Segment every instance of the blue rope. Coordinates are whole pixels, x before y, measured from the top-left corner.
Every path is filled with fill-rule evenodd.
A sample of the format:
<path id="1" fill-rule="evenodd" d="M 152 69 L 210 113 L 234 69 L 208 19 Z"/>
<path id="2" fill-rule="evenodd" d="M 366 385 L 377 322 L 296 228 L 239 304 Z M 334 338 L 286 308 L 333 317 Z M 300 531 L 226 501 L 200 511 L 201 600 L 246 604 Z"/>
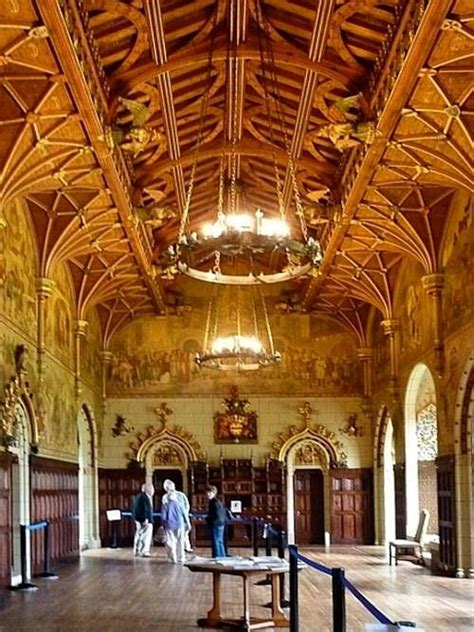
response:
<path id="1" fill-rule="evenodd" d="M 328 575 L 332 575 L 332 569 L 320 563 L 316 562 L 305 556 L 299 553 L 295 554 L 290 548 L 290 554 L 297 557 L 298 559 L 316 570 Z"/>
<path id="2" fill-rule="evenodd" d="M 30 531 L 34 531 L 47 527 L 48 523 L 47 521 L 42 521 L 40 522 L 34 523 L 29 525 L 25 525 L 26 529 L 28 529 Z"/>
<path id="3" fill-rule="evenodd" d="M 376 618 L 379 623 L 386 624 L 393 624 L 393 622 L 363 595 L 347 578 L 344 578 L 344 585 L 365 608 Z"/>

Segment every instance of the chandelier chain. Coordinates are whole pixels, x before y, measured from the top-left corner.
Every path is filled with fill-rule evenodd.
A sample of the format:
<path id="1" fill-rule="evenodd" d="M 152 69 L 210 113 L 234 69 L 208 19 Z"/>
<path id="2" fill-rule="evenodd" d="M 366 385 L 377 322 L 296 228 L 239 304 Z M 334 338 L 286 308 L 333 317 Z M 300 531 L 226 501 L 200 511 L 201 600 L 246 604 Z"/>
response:
<path id="1" fill-rule="evenodd" d="M 270 348 L 270 352 L 273 356 L 275 354 L 274 343 L 269 318 L 267 309 L 264 297 L 262 293 L 261 297 L 262 301 L 262 306 L 264 318 Z"/>
<path id="2" fill-rule="evenodd" d="M 276 68 L 274 54 L 268 23 L 264 15 L 261 5 L 258 2 L 257 17 L 257 22 L 261 29 L 263 24 L 264 38 L 259 38 L 259 41 L 264 40 L 267 51 L 267 57 L 269 61 L 270 75 L 270 80 L 273 87 L 274 95 L 272 99 L 274 101 L 277 118 L 280 122 L 284 145 L 288 158 L 288 165 L 292 187 L 294 195 L 296 214 L 298 217 L 302 234 L 305 241 L 308 241 L 308 232 L 296 175 L 296 168 L 287 131 L 285 109 L 282 103 L 277 84 Z M 264 91 L 267 102 L 268 99 L 268 87 L 265 76 L 265 64 L 262 54 L 262 67 L 264 82 Z M 277 181 L 277 193 L 279 188 L 281 193 L 281 204 L 284 210 L 283 188 L 281 183 L 281 179 L 278 172 Z M 270 136 L 273 148 L 275 146 L 272 134 L 272 121 L 271 114 L 268 107 L 269 124 Z M 276 156 L 274 152 L 275 160 L 276 167 Z"/>
<path id="3" fill-rule="evenodd" d="M 194 150 L 193 161 L 188 188 L 186 194 L 178 235 L 178 244 L 183 240 L 188 222 L 190 205 L 193 191 L 196 174 L 198 159 L 204 135 L 204 124 L 206 117 L 210 98 L 214 47 L 217 18 L 217 10 L 213 15 L 210 43 L 207 62 L 206 88 L 201 101 L 199 120 L 199 127 L 198 138 Z"/>

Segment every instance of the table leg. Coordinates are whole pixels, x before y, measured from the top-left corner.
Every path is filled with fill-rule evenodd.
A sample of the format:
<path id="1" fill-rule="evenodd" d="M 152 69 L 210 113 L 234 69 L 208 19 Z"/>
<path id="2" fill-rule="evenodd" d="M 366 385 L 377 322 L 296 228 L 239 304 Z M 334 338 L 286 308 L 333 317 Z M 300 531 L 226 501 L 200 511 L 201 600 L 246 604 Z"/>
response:
<path id="1" fill-rule="evenodd" d="M 243 601 L 244 607 L 243 622 L 248 629 L 251 629 L 248 627 L 250 624 L 250 608 L 249 585 L 249 578 L 245 573 L 243 576 Z"/>
<path id="2" fill-rule="evenodd" d="M 271 575 L 272 597 L 271 604 L 272 616 L 272 620 L 276 628 L 277 627 L 288 627 L 288 620 L 285 614 L 280 605 L 280 585 L 279 576 L 276 574 Z"/>
<path id="3" fill-rule="evenodd" d="M 201 627 L 220 627 L 221 619 L 220 609 L 221 595 L 221 577 L 220 573 L 212 573 L 213 579 L 213 607 L 208 611 L 207 618 L 198 619 L 198 625 Z"/>

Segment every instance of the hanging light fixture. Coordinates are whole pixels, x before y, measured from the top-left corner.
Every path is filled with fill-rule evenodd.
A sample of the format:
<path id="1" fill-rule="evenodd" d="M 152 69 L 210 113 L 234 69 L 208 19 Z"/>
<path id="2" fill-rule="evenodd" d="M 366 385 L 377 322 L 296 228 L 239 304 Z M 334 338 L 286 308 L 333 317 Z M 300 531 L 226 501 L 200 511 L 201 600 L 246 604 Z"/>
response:
<path id="1" fill-rule="evenodd" d="M 242 301 L 242 294 L 245 290 L 238 287 L 236 292 L 229 296 L 231 290 L 222 289 L 213 293 L 210 298 L 202 352 L 197 354 L 195 360 L 199 367 L 227 371 L 233 370 L 242 371 L 250 371 L 271 366 L 280 362 L 282 356 L 275 349 L 269 320 L 264 298 L 258 287 L 246 290 L 251 293 L 246 305 L 250 314 L 243 318 L 245 311 Z M 222 312 L 225 305 L 230 312 L 233 318 L 224 318 Z"/>
<path id="2" fill-rule="evenodd" d="M 226 95 L 224 113 L 224 137 L 220 161 L 218 199 L 215 220 L 189 230 L 191 203 L 197 164 L 202 143 L 204 121 L 209 99 L 210 85 L 203 98 L 198 138 L 177 240 L 161 257 L 159 263 L 162 269 L 211 283 L 231 285 L 254 285 L 284 282 L 303 275 L 316 273 L 322 261 L 322 250 L 319 242 L 308 234 L 301 198 L 298 189 L 295 163 L 291 153 L 284 112 L 275 76 L 275 63 L 266 18 L 258 4 L 257 19 L 264 100 L 268 119 L 278 210 L 278 217 L 272 216 L 258 208 L 251 214 L 238 206 L 243 197 L 238 191 L 237 182 L 239 166 L 237 144 L 239 140 L 237 102 L 240 88 L 237 49 L 234 30 L 229 23 L 226 62 Z M 294 210 L 299 226 L 300 237 L 295 237 L 288 221 L 276 151 L 277 146 L 273 126 L 274 119 L 278 121 L 287 159 L 287 167 L 293 192 Z M 235 19 L 237 0 L 230 0 L 229 20 Z M 209 58 L 209 79 L 212 66 L 212 40 Z"/>

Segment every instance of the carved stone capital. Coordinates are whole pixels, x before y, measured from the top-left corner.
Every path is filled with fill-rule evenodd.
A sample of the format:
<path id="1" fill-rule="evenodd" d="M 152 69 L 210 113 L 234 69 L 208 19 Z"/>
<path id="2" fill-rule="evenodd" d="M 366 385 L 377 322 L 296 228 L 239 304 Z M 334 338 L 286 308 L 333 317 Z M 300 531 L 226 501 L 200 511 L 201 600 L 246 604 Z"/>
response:
<path id="1" fill-rule="evenodd" d="M 383 330 L 384 335 L 389 336 L 393 336 L 397 330 L 399 324 L 398 320 L 394 319 L 387 319 L 382 321 L 381 322 L 381 323 Z"/>
<path id="2" fill-rule="evenodd" d="M 361 347 L 356 349 L 358 358 L 362 361 L 368 361 L 372 360 L 374 351 L 372 347 Z"/>
<path id="3" fill-rule="evenodd" d="M 74 332 L 77 337 L 85 337 L 87 336 L 88 328 L 88 321 L 84 320 L 77 320 L 75 321 L 74 322 Z"/>
<path id="4" fill-rule="evenodd" d="M 35 284 L 36 293 L 39 298 L 44 300 L 50 297 L 55 285 L 53 280 L 46 277 L 37 277 Z"/>
<path id="5" fill-rule="evenodd" d="M 112 358 L 113 355 L 111 351 L 106 350 L 102 350 L 99 354 L 100 359 L 104 367 L 110 365 Z"/>
<path id="6" fill-rule="evenodd" d="M 422 277 L 422 283 L 424 291 L 430 296 L 440 296 L 444 285 L 444 274 L 440 273 L 434 273 Z"/>

